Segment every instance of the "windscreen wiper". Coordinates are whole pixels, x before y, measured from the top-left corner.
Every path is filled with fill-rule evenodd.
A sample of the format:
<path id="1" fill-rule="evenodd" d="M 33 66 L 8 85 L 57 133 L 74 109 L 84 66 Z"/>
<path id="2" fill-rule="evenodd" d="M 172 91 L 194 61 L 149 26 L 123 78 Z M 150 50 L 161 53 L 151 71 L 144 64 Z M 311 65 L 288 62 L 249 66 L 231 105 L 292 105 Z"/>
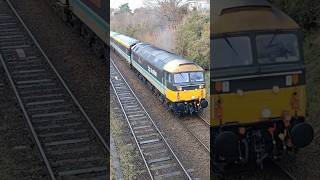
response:
<path id="1" fill-rule="evenodd" d="M 235 50 L 233 46 L 227 37 L 222 38 L 227 42 L 228 46 L 232 49 L 234 53 L 238 56 L 239 54 L 236 50 L 236 48 Z"/>
<path id="2" fill-rule="evenodd" d="M 278 31 L 274 33 L 270 41 L 266 47 L 268 47 L 272 44 L 275 39 L 279 34 Z"/>

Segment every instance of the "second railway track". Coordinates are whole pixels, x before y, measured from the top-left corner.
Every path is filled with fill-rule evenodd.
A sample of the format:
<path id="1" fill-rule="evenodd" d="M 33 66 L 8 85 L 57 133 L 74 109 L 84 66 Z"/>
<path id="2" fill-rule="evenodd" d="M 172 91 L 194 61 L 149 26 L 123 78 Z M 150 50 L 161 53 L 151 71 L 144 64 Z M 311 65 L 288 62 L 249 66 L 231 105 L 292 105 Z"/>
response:
<path id="1" fill-rule="evenodd" d="M 34 37 L 10 2 L 5 0 L 0 0 L 0 68 L 3 68 L 17 99 L 26 120 L 31 133 L 39 150 L 50 175 L 51 179 L 106 179 L 107 174 L 107 155 L 109 150 L 107 144 L 75 97 L 71 92 Z"/>
<path id="2" fill-rule="evenodd" d="M 133 135 L 137 145 L 142 158 L 144 162 L 149 175 L 151 179 L 191 179 L 190 175 L 180 161 L 156 125 L 125 80 L 120 72 L 111 60 L 110 65 L 110 81 L 113 89 L 117 97 L 118 101 L 125 116 L 127 122 Z"/>
<path id="3" fill-rule="evenodd" d="M 186 117 L 180 120 L 178 120 L 179 123 L 183 125 L 188 132 L 197 140 L 206 151 L 206 152 L 210 153 L 210 126 L 208 122 L 207 124 L 207 121 L 199 115 L 198 115 L 194 117 Z"/>

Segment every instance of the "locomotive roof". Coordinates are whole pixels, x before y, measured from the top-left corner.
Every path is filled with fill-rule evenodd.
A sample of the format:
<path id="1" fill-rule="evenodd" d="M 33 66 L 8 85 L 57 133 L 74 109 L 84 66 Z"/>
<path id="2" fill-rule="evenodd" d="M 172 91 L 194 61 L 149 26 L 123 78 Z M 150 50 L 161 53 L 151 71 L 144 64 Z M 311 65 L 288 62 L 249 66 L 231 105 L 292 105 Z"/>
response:
<path id="1" fill-rule="evenodd" d="M 211 35 L 213 35 L 238 32 L 256 30 L 279 30 L 298 29 L 299 27 L 296 22 L 287 15 L 274 6 L 268 2 L 264 0 L 215 0 L 211 5 L 212 12 L 211 21 Z"/>
<path id="2" fill-rule="evenodd" d="M 120 34 L 114 34 L 116 35 L 112 36 L 112 38 L 127 48 L 129 48 L 133 45 L 139 42 L 139 40 L 132 38 L 131 37 Z"/>
<path id="3" fill-rule="evenodd" d="M 185 59 L 182 57 L 156 47 L 146 43 L 138 43 L 133 47 L 133 51 L 143 58 L 143 60 L 147 61 L 151 64 L 159 69 L 164 70 L 171 73 L 187 72 L 196 71 L 203 71 L 203 69 L 199 66 L 193 62 Z"/>

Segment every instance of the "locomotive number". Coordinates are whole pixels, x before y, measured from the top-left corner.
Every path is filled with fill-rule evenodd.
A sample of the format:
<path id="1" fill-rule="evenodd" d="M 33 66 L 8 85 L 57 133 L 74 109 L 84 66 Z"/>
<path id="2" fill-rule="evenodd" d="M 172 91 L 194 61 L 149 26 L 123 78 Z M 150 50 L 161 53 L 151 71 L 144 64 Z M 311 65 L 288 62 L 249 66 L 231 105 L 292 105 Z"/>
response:
<path id="1" fill-rule="evenodd" d="M 149 73 L 150 73 L 157 77 L 157 72 L 149 66 L 148 65 L 148 69 Z"/>

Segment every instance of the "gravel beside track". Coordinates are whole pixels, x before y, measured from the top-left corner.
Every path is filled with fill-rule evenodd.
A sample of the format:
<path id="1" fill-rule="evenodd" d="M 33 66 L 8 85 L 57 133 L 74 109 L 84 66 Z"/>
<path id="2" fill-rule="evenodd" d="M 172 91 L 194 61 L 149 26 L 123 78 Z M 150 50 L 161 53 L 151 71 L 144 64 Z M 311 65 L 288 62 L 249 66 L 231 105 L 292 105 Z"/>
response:
<path id="1" fill-rule="evenodd" d="M 210 152 L 210 127 L 206 120 L 205 120 L 198 116 L 194 116 L 196 117 L 186 117 L 182 118 L 182 121 L 179 121 L 198 141 L 209 154 Z"/>

